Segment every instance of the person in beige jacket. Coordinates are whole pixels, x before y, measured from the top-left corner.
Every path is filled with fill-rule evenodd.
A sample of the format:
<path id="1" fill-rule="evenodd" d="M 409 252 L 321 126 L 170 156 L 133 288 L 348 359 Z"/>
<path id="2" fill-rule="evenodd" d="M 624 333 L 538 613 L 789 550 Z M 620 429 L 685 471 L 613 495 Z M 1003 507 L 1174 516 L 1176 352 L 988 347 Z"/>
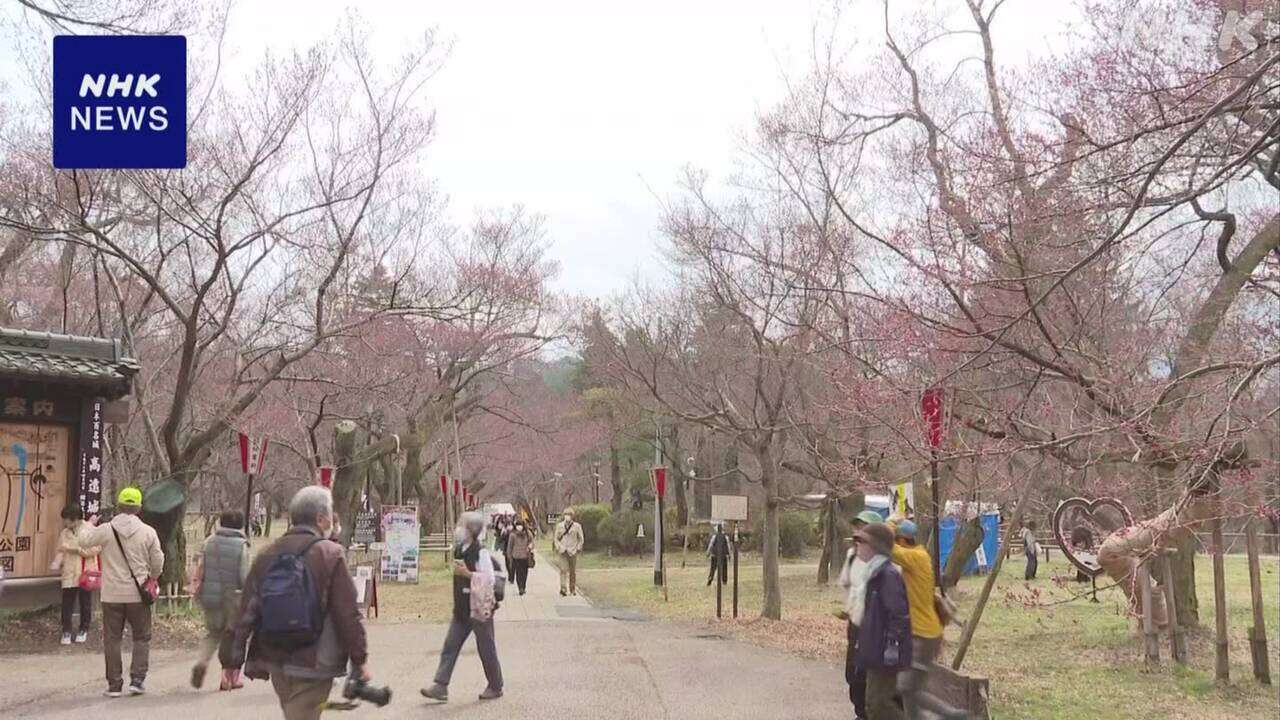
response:
<path id="1" fill-rule="evenodd" d="M 583 548 L 584 544 L 584 538 L 582 526 L 575 521 L 574 509 L 566 508 L 563 513 L 563 520 L 553 529 L 554 549 L 560 556 L 560 592 L 562 596 L 569 594 L 576 594 L 576 558 Z"/>
<path id="2" fill-rule="evenodd" d="M 62 645 L 70 645 L 73 640 L 73 617 L 78 604 L 80 615 L 79 628 L 74 637 L 74 643 L 85 643 L 92 618 L 92 592 L 80 587 L 83 570 L 97 570 L 99 566 L 96 557 L 101 549 L 96 547 L 82 547 L 79 536 L 90 528 L 84 523 L 82 510 L 76 505 L 69 505 L 60 512 L 64 528 L 60 531 L 58 552 L 53 563 L 55 569 L 60 569 Z"/>
<path id="3" fill-rule="evenodd" d="M 117 514 L 108 524 L 92 528 L 80 536 L 81 547 L 100 546 L 103 569 L 101 595 L 107 687 L 106 697 L 120 697 L 122 688 L 122 669 L 121 648 L 124 626 L 127 621 L 133 640 L 129 691 L 131 695 L 142 695 L 148 668 L 153 609 L 149 597 L 144 597 L 147 583 L 159 577 L 163 570 L 164 556 L 156 530 L 140 521 L 142 494 L 137 488 L 127 487 L 119 492 L 116 504 Z"/>

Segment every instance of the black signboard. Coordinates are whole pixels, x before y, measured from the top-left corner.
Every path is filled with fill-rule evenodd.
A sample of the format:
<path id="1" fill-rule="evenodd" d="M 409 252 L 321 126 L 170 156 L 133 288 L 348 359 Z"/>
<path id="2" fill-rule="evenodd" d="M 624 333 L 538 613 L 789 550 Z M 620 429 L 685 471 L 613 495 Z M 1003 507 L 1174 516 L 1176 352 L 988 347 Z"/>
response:
<path id="1" fill-rule="evenodd" d="M 367 544 L 380 541 L 381 524 L 377 511 L 360 511 L 356 515 L 353 538 L 353 542 Z"/>

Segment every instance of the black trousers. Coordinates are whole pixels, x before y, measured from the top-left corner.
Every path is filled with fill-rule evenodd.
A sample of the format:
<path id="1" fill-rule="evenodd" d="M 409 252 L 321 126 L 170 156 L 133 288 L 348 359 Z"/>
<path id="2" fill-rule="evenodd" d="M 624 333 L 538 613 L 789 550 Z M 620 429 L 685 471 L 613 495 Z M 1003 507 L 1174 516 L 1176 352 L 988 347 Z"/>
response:
<path id="1" fill-rule="evenodd" d="M 1031 580 L 1036 578 L 1038 566 L 1038 556 L 1033 553 L 1026 555 L 1025 580 Z"/>
<path id="2" fill-rule="evenodd" d="M 61 589 L 61 618 L 62 632 L 67 635 L 73 632 L 73 617 L 76 606 L 78 603 L 80 614 L 79 630 L 86 633 L 89 629 L 92 617 L 92 593 L 77 587 Z"/>
<path id="3" fill-rule="evenodd" d="M 855 710 L 855 717 L 859 720 L 866 720 L 868 717 L 866 709 L 866 672 L 856 666 L 854 653 L 858 628 L 851 623 L 846 623 L 847 631 L 847 648 L 845 674 L 846 680 L 849 686 L 849 696 Z"/>
<path id="4" fill-rule="evenodd" d="M 529 561 L 527 558 L 523 559 L 513 558 L 510 563 L 511 574 L 518 588 L 519 592 L 524 593 L 526 588 L 529 569 Z"/>
<path id="5" fill-rule="evenodd" d="M 719 557 L 712 556 L 710 559 L 710 567 L 707 585 L 710 585 L 716 578 L 718 573 L 721 584 L 727 584 L 728 580 L 728 555 Z"/>

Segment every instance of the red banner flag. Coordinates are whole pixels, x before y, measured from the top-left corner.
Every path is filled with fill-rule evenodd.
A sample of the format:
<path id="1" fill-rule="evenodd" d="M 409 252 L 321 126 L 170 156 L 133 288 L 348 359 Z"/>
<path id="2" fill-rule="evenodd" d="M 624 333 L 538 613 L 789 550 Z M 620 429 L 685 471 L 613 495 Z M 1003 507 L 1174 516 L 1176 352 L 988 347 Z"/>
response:
<path id="1" fill-rule="evenodd" d="M 242 463 L 242 470 L 245 474 L 260 475 L 263 465 L 268 442 L 264 435 L 258 443 L 246 433 L 238 432 L 241 459 Z"/>
<path id="2" fill-rule="evenodd" d="M 667 469 L 664 467 L 654 467 L 653 472 L 655 487 L 655 491 L 658 497 L 665 498 L 666 482 L 666 475 Z"/>
<path id="3" fill-rule="evenodd" d="M 332 466 L 321 466 L 319 469 L 319 473 L 318 484 L 323 487 L 330 489 L 332 489 L 335 468 Z"/>
<path id="4" fill-rule="evenodd" d="M 943 392 L 941 388 L 934 387 L 925 390 L 921 398 L 921 411 L 927 425 L 927 438 L 931 447 L 938 448 L 942 444 L 943 428 Z"/>
<path id="5" fill-rule="evenodd" d="M 442 473 L 439 477 L 439 485 L 442 496 L 447 496 L 448 492 L 448 476 Z"/>
<path id="6" fill-rule="evenodd" d="M 453 496 L 460 496 L 460 484 L 458 478 L 453 478 Z"/>

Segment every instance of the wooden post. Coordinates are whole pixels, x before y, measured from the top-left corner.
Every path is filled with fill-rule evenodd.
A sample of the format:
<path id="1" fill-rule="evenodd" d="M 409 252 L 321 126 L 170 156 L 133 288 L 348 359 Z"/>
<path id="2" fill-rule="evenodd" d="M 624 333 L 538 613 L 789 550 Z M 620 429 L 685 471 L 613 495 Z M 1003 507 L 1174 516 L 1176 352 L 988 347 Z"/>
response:
<path id="1" fill-rule="evenodd" d="M 1168 554 L 1162 554 L 1159 559 L 1159 568 L 1161 573 L 1163 593 L 1167 611 L 1170 640 L 1170 653 L 1175 662 L 1185 665 L 1187 661 L 1187 650 L 1185 634 L 1178 619 L 1172 581 L 1172 569 Z"/>
<path id="2" fill-rule="evenodd" d="M 1215 503 L 1215 512 L 1211 521 L 1212 535 L 1212 559 L 1214 582 L 1215 624 L 1215 644 L 1216 648 L 1215 661 L 1215 681 L 1224 684 L 1230 681 L 1229 652 L 1229 644 L 1227 628 L 1225 585 L 1225 573 L 1223 553 L 1224 549 L 1221 514 L 1216 509 L 1219 505 Z"/>
<path id="3" fill-rule="evenodd" d="M 1159 650 L 1159 639 L 1153 618 L 1152 603 L 1152 593 L 1149 564 L 1150 560 L 1146 560 L 1139 564 L 1137 571 L 1137 580 L 1140 588 L 1142 609 L 1141 610 L 1142 625 L 1145 642 L 1145 660 L 1148 668 L 1158 666 L 1160 661 Z"/>
<path id="4" fill-rule="evenodd" d="M 1253 624 L 1248 633 L 1250 644 L 1254 676 L 1259 682 L 1270 685 L 1271 681 L 1263 604 L 1257 525 L 1258 519 L 1250 518 L 1246 524 L 1245 532 L 1253 616 Z"/>

